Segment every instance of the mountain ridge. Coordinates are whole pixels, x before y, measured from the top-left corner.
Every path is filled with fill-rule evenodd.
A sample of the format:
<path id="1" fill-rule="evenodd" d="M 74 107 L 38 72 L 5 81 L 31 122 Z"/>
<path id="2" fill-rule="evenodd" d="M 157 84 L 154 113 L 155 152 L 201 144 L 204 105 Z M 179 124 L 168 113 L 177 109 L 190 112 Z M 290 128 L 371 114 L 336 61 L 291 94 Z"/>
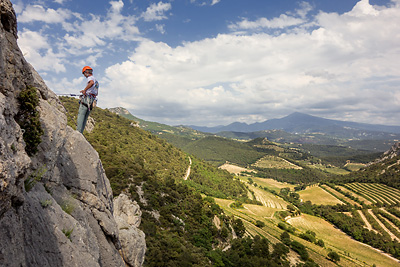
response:
<path id="1" fill-rule="evenodd" d="M 258 122 L 250 124 L 238 122 L 235 122 L 225 126 L 217 126 L 213 127 L 189 125 L 190 128 L 204 132 L 215 133 L 224 131 L 245 132 L 253 132 L 265 130 L 271 130 L 275 129 L 282 130 L 292 133 L 305 133 L 316 132 L 319 130 L 328 131 L 329 127 L 335 127 L 343 129 L 367 131 L 392 133 L 399 134 L 400 132 L 400 126 L 391 126 L 376 124 L 371 124 L 337 120 L 327 119 L 298 112 L 294 112 L 282 118 L 278 119 L 274 118 L 263 122 Z"/>

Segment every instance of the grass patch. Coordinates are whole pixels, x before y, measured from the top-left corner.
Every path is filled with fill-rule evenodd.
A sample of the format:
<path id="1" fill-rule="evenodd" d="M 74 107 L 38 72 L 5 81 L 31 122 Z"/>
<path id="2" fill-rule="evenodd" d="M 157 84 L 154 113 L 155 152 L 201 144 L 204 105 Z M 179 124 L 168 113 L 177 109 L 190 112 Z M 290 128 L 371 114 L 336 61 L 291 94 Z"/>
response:
<path id="1" fill-rule="evenodd" d="M 62 231 L 69 240 L 72 241 L 71 236 L 71 235 L 73 231 L 73 229 L 62 229 Z"/>
<path id="2" fill-rule="evenodd" d="M 52 200 L 48 199 L 44 199 L 46 200 L 41 200 L 41 202 L 40 202 L 42 207 L 45 208 L 51 205 L 52 204 Z"/>
<path id="3" fill-rule="evenodd" d="M 28 192 L 35 186 L 37 182 L 41 180 L 43 176 L 47 171 L 47 170 L 46 166 L 42 166 L 42 167 L 33 172 L 24 182 L 25 191 Z"/>
<path id="4" fill-rule="evenodd" d="M 70 215 L 72 214 L 72 213 L 75 209 L 75 207 L 73 203 L 69 200 L 63 200 L 60 206 L 63 211 Z"/>

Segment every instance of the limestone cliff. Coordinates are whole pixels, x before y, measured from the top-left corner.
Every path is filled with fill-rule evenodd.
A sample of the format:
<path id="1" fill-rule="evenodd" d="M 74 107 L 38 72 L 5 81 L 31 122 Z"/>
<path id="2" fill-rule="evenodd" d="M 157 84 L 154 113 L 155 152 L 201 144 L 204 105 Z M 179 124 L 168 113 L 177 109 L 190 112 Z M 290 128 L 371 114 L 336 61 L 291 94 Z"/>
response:
<path id="1" fill-rule="evenodd" d="M 25 60 L 17 45 L 17 27 L 15 13 L 9 0 L 0 0 L 0 14 L 1 18 L 0 29 L 0 266 L 126 266 L 119 252 L 120 246 L 117 224 L 113 216 L 112 190 L 102 167 L 98 154 L 81 134 L 67 126 L 67 119 L 62 106 L 57 97 L 45 84 L 39 75 Z M 17 118 L 21 111 L 21 105 L 17 99 L 22 90 L 35 87 L 40 98 L 37 109 L 40 113 L 40 122 L 43 132 L 37 153 L 29 156 L 25 149 L 26 145 L 23 136 L 23 130 L 17 122 Z M 128 265 L 140 266 L 144 259 L 143 255 L 137 262 Z M 124 246 L 126 250 L 136 248 Z M 144 236 L 140 241 L 144 242 Z"/>

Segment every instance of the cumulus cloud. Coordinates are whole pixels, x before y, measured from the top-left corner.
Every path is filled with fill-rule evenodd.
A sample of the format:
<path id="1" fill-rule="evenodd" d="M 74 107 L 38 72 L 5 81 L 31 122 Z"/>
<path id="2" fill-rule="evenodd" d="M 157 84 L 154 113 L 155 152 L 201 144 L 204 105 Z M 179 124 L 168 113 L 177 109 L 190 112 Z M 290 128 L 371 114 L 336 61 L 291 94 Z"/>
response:
<path id="1" fill-rule="evenodd" d="M 306 2 L 302 2 L 297 9 L 271 18 L 263 17 L 257 19 L 243 18 L 228 25 L 226 31 L 213 37 L 185 43 L 174 47 L 162 42 L 156 42 L 144 38 L 137 25 L 139 20 L 155 23 L 143 23 L 165 35 L 167 26 L 157 22 L 168 18 L 167 14 L 172 8 L 170 3 L 159 2 L 152 4 L 142 14 L 124 14 L 124 1 L 112 1 L 105 15 L 74 13 L 65 9 L 52 9 L 37 5 L 16 4 L 18 19 L 24 26 L 19 32 L 18 42 L 27 59 L 42 74 L 49 72 L 61 73 L 73 65 L 74 71 L 79 73 L 81 66 L 89 64 L 95 67 L 106 54 L 129 53 L 129 57 L 110 62 L 101 81 L 99 104 L 103 107 L 124 106 L 137 116 L 145 119 L 172 124 L 190 124 L 207 125 L 226 124 L 234 121 L 253 122 L 287 115 L 295 110 L 329 118 L 391 124 L 398 124 L 397 118 L 400 111 L 400 71 L 398 64 L 400 57 L 398 46 L 400 42 L 400 0 L 393 0 L 388 6 L 376 6 L 369 4 L 368 0 L 360 0 L 350 11 L 343 14 L 322 12 L 311 12 L 314 7 Z M 50 88 L 59 92 L 71 93 L 79 91 L 84 83 L 83 77 L 72 79 L 60 79 L 49 77 L 44 77 Z M 219 0 L 190 0 L 195 5 L 216 5 Z M 33 32 L 27 27 L 33 24 L 44 24 L 40 30 Z M 127 42 L 132 47 L 119 46 L 119 42 Z M 54 0 L 59 4 L 66 3 L 61 0 Z"/>
<path id="2" fill-rule="evenodd" d="M 46 9 L 42 6 L 38 5 L 28 5 L 18 17 L 18 21 L 22 23 L 27 23 L 37 21 L 41 21 L 47 23 L 61 23 L 65 21 L 67 19 L 71 17 L 72 13 L 68 10 L 60 8 L 56 10 L 50 8 Z"/>
<path id="3" fill-rule="evenodd" d="M 86 19 L 74 23 L 70 30 L 64 37 L 65 41 L 73 48 L 78 49 L 85 47 L 90 47 L 103 46 L 107 45 L 110 40 L 118 40 L 133 41 L 138 40 L 139 30 L 135 24 L 138 19 L 133 16 L 124 16 L 120 13 L 124 5 L 122 0 L 110 2 L 111 7 L 105 19 L 100 16 L 91 15 L 90 19 Z"/>
<path id="4" fill-rule="evenodd" d="M 108 51 L 112 49 L 110 42 L 123 41 L 127 42 L 141 40 L 139 29 L 136 25 L 137 19 L 135 16 L 125 16 L 121 14 L 124 4 L 122 0 L 117 1 L 110 1 L 110 7 L 105 16 L 86 14 L 85 18 L 81 14 L 72 12 L 66 9 L 53 9 L 38 5 L 19 6 L 18 21 L 24 23 L 31 23 L 39 21 L 44 23 L 43 30 L 34 32 L 24 29 L 20 32 L 18 42 L 21 49 L 26 55 L 27 59 L 39 70 L 53 70 L 58 73 L 67 71 L 65 65 L 85 65 L 90 64 L 96 67 L 97 63 L 97 59 L 101 57 L 106 46 Z M 61 25 L 62 29 L 51 26 L 54 24 Z M 85 60 L 81 59 L 84 54 Z"/>
<path id="5" fill-rule="evenodd" d="M 156 24 L 155 27 L 156 25 L 156 30 L 162 34 L 165 34 L 166 30 L 165 29 L 165 24 Z"/>
<path id="6" fill-rule="evenodd" d="M 35 68 L 39 71 L 53 71 L 57 73 L 65 71 L 65 67 L 62 62 L 63 56 L 55 53 L 49 44 L 48 38 L 39 34 L 39 33 L 27 30 L 23 30 L 19 35 L 18 43 L 20 47 L 24 47 L 23 52 L 26 59 L 30 62 L 35 62 Z"/>
<path id="7" fill-rule="evenodd" d="M 298 25 L 305 22 L 303 19 L 293 17 L 282 14 L 280 17 L 269 20 L 266 18 L 261 18 L 255 21 L 249 21 L 248 19 L 244 19 L 241 21 L 235 24 L 233 24 L 228 27 L 232 29 L 233 30 L 242 29 L 249 30 L 247 29 L 268 28 L 280 28 L 280 29 L 292 26 Z"/>
<path id="8" fill-rule="evenodd" d="M 231 23 L 228 27 L 234 31 L 243 30 L 278 29 L 284 29 L 289 27 L 296 26 L 306 23 L 308 21 L 306 17 L 309 12 L 313 9 L 309 3 L 305 2 L 300 2 L 300 8 L 296 9 L 296 12 L 287 12 L 287 14 L 282 14 L 278 17 L 270 19 L 263 17 L 256 20 L 251 21 L 244 17 L 241 21 L 235 23 Z"/>
<path id="9" fill-rule="evenodd" d="M 398 108 L 388 111 L 387 106 L 399 107 L 400 94 L 398 88 L 400 70 L 396 65 L 400 60 L 398 50 L 400 36 L 393 33 L 400 32 L 399 6 L 376 7 L 362 0 L 349 12 L 343 14 L 319 12 L 312 22 L 316 26 L 310 31 L 299 30 L 273 35 L 266 33 L 224 34 L 194 42 L 187 42 L 177 47 L 171 47 L 161 42 L 146 41 L 141 43 L 127 61 L 113 66 L 106 70 L 106 75 L 110 83 L 106 85 L 112 93 L 137 115 L 149 119 L 173 124 L 174 122 L 204 124 L 213 119 L 213 124 L 257 120 L 282 116 L 294 111 L 308 112 L 312 114 L 324 114 L 331 118 L 395 124 Z M 283 15 L 274 19 L 251 21 L 244 19 L 230 27 L 245 29 L 257 27 L 285 27 L 299 25 L 305 21 L 302 14 L 298 18 Z M 106 105 L 113 106 L 117 102 L 110 100 Z M 382 116 L 386 111 L 394 113 Z M 304 9 L 309 11 L 310 7 L 305 5 Z M 381 122 L 383 116 L 387 119 Z"/>
<path id="10" fill-rule="evenodd" d="M 156 21 L 160 20 L 167 19 L 167 15 L 166 17 L 165 13 L 172 8 L 170 3 L 166 3 L 160 2 L 156 4 L 155 3 L 151 4 L 143 14 L 142 13 L 142 18 L 146 21 Z"/>

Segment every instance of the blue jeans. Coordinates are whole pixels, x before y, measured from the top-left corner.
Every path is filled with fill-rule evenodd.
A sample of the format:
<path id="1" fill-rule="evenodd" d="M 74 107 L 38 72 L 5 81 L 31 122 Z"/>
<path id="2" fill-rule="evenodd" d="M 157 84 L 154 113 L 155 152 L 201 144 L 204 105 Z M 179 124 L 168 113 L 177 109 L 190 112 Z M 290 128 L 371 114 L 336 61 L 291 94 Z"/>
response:
<path id="1" fill-rule="evenodd" d="M 77 131 L 83 133 L 90 113 L 91 112 L 91 108 L 90 108 L 95 98 L 90 96 L 86 96 L 81 99 L 80 104 L 77 120 Z"/>

